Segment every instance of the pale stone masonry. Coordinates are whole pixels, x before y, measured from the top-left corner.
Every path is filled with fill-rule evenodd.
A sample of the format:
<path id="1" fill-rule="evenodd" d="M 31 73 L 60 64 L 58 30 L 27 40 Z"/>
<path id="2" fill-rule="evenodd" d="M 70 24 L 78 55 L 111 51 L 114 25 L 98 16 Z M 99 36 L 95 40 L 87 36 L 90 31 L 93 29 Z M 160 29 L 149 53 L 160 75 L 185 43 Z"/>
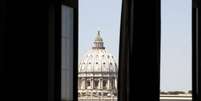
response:
<path id="1" fill-rule="evenodd" d="M 88 98 L 90 99 L 94 97 L 100 97 L 104 98 L 113 97 L 117 96 L 117 81 L 118 67 L 116 62 L 113 56 L 108 52 L 104 46 L 104 43 L 102 38 L 100 35 L 100 31 L 98 31 L 97 35 L 94 42 L 94 46 L 84 55 L 79 64 L 78 73 L 78 93 L 80 98 Z"/>

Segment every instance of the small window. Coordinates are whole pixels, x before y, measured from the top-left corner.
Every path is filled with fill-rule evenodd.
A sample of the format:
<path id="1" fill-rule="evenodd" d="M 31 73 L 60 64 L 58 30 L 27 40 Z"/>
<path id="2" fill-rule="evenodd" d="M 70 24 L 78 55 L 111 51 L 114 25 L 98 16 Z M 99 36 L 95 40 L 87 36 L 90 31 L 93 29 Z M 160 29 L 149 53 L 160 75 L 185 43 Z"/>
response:
<path id="1" fill-rule="evenodd" d="M 99 81 L 98 80 L 94 80 L 94 88 L 97 89 L 99 88 Z"/>
<path id="2" fill-rule="evenodd" d="M 87 88 L 91 87 L 90 86 L 90 82 L 91 81 L 87 80 Z"/>
<path id="3" fill-rule="evenodd" d="M 103 89 L 107 89 L 107 81 L 105 80 L 103 80 Z"/>

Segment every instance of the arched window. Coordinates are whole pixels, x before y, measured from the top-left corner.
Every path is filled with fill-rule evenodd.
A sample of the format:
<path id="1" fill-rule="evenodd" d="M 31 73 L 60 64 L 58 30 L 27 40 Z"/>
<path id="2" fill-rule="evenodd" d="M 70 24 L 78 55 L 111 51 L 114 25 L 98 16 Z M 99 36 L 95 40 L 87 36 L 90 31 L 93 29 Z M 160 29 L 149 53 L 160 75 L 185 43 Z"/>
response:
<path id="1" fill-rule="evenodd" d="M 90 84 L 90 80 L 87 80 L 86 84 L 87 90 L 91 85 Z"/>

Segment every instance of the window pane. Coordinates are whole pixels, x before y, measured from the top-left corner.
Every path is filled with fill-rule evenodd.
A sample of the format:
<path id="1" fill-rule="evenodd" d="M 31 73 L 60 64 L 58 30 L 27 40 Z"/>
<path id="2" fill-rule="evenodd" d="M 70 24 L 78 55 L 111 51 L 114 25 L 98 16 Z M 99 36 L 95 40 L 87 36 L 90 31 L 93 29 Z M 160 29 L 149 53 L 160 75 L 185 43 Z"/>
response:
<path id="1" fill-rule="evenodd" d="M 62 34 L 61 38 L 62 44 L 61 54 L 62 61 L 61 66 L 61 93 L 62 101 L 72 101 L 73 99 L 73 8 L 63 5 L 62 6 Z"/>
<path id="2" fill-rule="evenodd" d="M 192 80 L 192 30 L 191 26 L 192 20 L 191 18 L 192 14 L 192 0 L 161 0 L 161 80 L 160 84 L 161 97 L 161 101 L 164 101 L 168 99 L 183 99 L 182 101 L 186 99 L 191 100 Z"/>
<path id="3" fill-rule="evenodd" d="M 121 10 L 121 0 L 79 0 L 79 56 L 78 79 L 78 97 L 79 101 L 117 101 L 117 83 L 118 65 L 119 41 Z"/>

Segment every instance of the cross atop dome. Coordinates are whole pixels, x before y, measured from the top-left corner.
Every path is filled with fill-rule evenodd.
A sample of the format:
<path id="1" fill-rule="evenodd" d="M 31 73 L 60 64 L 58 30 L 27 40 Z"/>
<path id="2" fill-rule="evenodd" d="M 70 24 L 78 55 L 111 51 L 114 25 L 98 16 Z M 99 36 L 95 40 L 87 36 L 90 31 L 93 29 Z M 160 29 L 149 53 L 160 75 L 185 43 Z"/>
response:
<path id="1" fill-rule="evenodd" d="M 103 40 L 100 34 L 100 30 L 98 30 L 97 33 L 97 35 L 94 42 L 94 47 L 91 48 L 93 49 L 105 49 Z"/>

